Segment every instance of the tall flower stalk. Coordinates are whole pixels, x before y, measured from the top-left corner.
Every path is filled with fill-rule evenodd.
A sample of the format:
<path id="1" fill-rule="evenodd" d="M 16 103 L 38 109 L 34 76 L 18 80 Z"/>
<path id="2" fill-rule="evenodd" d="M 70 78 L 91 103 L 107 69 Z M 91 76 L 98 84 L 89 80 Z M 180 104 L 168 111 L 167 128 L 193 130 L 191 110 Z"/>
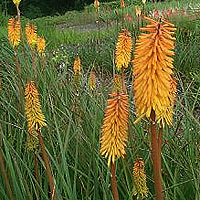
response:
<path id="1" fill-rule="evenodd" d="M 80 83 L 81 71 L 81 60 L 78 56 L 74 61 L 73 67 L 74 75 L 74 83 L 76 87 L 78 87 Z"/>
<path id="2" fill-rule="evenodd" d="M 26 36 L 28 45 L 29 45 L 31 51 L 32 61 L 32 72 L 34 76 L 36 83 L 37 81 L 37 77 L 36 62 L 35 51 L 35 47 L 37 43 L 37 27 L 34 25 L 29 23 L 26 25 L 25 32 Z"/>
<path id="3" fill-rule="evenodd" d="M 27 84 L 25 91 L 25 97 L 26 101 L 25 106 L 25 112 L 27 117 L 28 123 L 28 132 L 31 133 L 34 131 L 36 131 L 38 136 L 40 146 L 46 170 L 47 178 L 48 176 L 49 184 L 50 188 L 52 197 L 55 199 L 55 196 L 53 196 L 55 190 L 55 186 L 54 184 L 52 172 L 51 173 L 50 161 L 49 157 L 45 149 L 44 143 L 41 131 L 41 128 L 47 125 L 45 119 L 45 118 L 42 112 L 41 107 L 39 100 L 39 96 L 38 91 L 33 81 L 32 81 L 28 83 Z"/>
<path id="4" fill-rule="evenodd" d="M 111 183 L 114 200 L 118 200 L 119 198 L 117 187 L 117 183 L 115 173 L 115 160 L 121 157 L 123 158 L 126 152 L 125 151 L 126 143 L 128 136 L 127 137 L 128 125 L 128 98 L 126 94 L 119 92 L 111 92 L 110 97 L 107 101 L 107 105 L 103 122 L 100 141 L 101 145 L 100 150 L 100 154 L 106 156 L 104 157 L 108 159 L 108 163 L 107 161 L 109 168 L 111 165 Z"/>
<path id="5" fill-rule="evenodd" d="M 142 199 L 146 197 L 148 197 L 148 188 L 146 182 L 146 178 L 145 169 L 144 171 L 145 166 L 142 158 L 139 158 L 138 160 L 134 162 L 133 172 L 134 186 L 133 194 L 138 197 L 137 198 L 138 200 L 141 196 Z"/>
<path id="6" fill-rule="evenodd" d="M 122 74 L 122 79 L 123 91 L 126 93 L 125 79 L 124 72 L 125 69 L 129 67 L 128 66 L 130 62 L 131 58 L 132 44 L 132 40 L 130 32 L 126 29 L 123 30 L 123 31 L 119 33 L 118 38 L 117 45 L 116 43 L 115 61 L 117 71 Z"/>
<path id="7" fill-rule="evenodd" d="M 15 67 L 16 73 L 18 77 L 18 84 L 19 89 L 20 97 L 23 98 L 23 84 L 21 74 L 21 65 L 18 56 L 18 47 L 20 43 L 21 39 L 21 27 L 19 18 L 10 18 L 8 21 L 8 39 L 14 50 Z"/>
<path id="8" fill-rule="evenodd" d="M 162 128 L 165 124 L 172 125 L 172 118 L 174 101 L 175 97 L 176 85 L 175 81 L 173 77 L 173 60 L 172 56 L 174 55 L 173 49 L 175 48 L 174 45 L 175 38 L 173 37 L 175 29 L 174 25 L 163 19 L 161 19 L 157 22 L 149 18 L 145 17 L 143 18 L 151 23 L 145 27 L 140 29 L 141 31 L 150 32 L 148 33 L 141 33 L 136 43 L 133 65 L 134 66 L 133 73 L 135 76 L 134 84 L 133 84 L 135 96 L 135 103 L 140 120 L 144 116 L 151 119 L 151 137 L 152 155 L 152 159 L 154 171 L 154 175 L 156 196 L 156 200 L 160 200 L 163 199 L 163 191 L 161 179 L 161 157 L 162 135 Z M 157 131 L 157 123 L 160 124 L 160 132 Z"/>

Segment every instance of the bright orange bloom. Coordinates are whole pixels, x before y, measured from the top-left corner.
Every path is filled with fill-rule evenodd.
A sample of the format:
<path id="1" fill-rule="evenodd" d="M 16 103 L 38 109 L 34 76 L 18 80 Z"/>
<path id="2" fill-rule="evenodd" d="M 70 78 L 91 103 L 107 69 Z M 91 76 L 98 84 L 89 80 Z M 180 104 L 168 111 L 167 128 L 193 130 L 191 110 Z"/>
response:
<path id="1" fill-rule="evenodd" d="M 129 31 L 127 30 L 122 31 L 124 32 L 119 33 L 118 40 L 116 47 L 115 59 L 116 67 L 118 71 L 122 70 L 122 68 L 127 68 L 129 63 L 131 59 L 132 41 L 131 35 Z"/>
<path id="2" fill-rule="evenodd" d="M 40 56 L 43 56 L 45 52 L 46 44 L 45 39 L 41 37 L 38 37 L 37 40 L 37 51 Z"/>
<path id="3" fill-rule="evenodd" d="M 21 1 L 22 0 L 12 0 L 15 5 L 18 6 L 19 6 L 19 5 Z"/>
<path id="4" fill-rule="evenodd" d="M 175 38 L 173 37 L 175 29 L 173 24 L 168 22 L 163 19 L 161 21 L 157 22 L 149 18 L 145 17 L 146 20 L 151 23 L 151 24 L 140 30 L 151 33 L 140 34 L 139 38 L 136 43 L 133 65 L 134 66 L 133 73 L 135 76 L 134 86 L 135 98 L 135 102 L 137 110 L 139 117 L 146 115 L 146 117 L 150 117 L 152 110 L 154 110 L 158 121 L 166 122 L 169 126 L 172 123 L 171 116 L 168 112 L 173 103 L 171 92 L 172 93 L 172 80 L 173 58 L 170 57 L 174 55 L 173 51 Z"/>
<path id="5" fill-rule="evenodd" d="M 78 56 L 78 58 L 74 60 L 74 66 L 73 67 L 75 75 L 81 74 L 81 60 Z"/>
<path id="6" fill-rule="evenodd" d="M 20 29 L 20 21 L 13 18 L 10 18 L 8 21 L 8 39 L 10 43 L 14 48 L 18 47 L 18 46 L 20 42 L 20 35 L 21 37 L 20 31 L 21 27 Z"/>
<path id="7" fill-rule="evenodd" d="M 107 100 L 107 105 L 106 109 L 102 128 L 100 141 L 101 145 L 100 150 L 101 155 L 104 155 L 106 159 L 107 157 L 108 159 L 108 166 L 110 166 L 111 161 L 113 164 L 118 157 L 124 157 L 125 153 L 126 142 L 128 137 L 127 135 L 128 125 L 128 98 L 126 94 L 117 92 L 115 92 L 110 94 L 110 99 Z"/>
<path id="8" fill-rule="evenodd" d="M 120 6 L 121 8 L 125 8 L 125 1 L 121 0 L 120 2 Z"/>
<path id="9" fill-rule="evenodd" d="M 25 107 L 25 112 L 27 117 L 28 123 L 28 129 L 29 133 L 30 131 L 31 133 L 34 128 L 37 132 L 37 130 L 44 126 L 46 126 L 45 118 L 42 112 L 41 107 L 39 100 L 39 96 L 38 91 L 33 81 L 32 81 L 28 83 L 25 90 L 25 100 L 26 98 Z"/>
<path id="10" fill-rule="evenodd" d="M 37 27 L 35 25 L 31 24 L 28 23 L 26 26 L 25 32 L 27 40 L 28 43 L 31 48 L 34 48 L 37 42 Z"/>
<path id="11" fill-rule="evenodd" d="M 137 198 L 141 198 L 143 199 L 144 197 L 148 197 L 148 189 L 146 183 L 146 175 L 144 169 L 144 163 L 142 159 L 140 158 L 139 160 L 134 163 L 133 172 L 134 183 L 134 187 L 133 194 L 138 196 L 137 197 Z"/>
<path id="12" fill-rule="evenodd" d="M 89 79 L 89 86 L 91 90 L 94 90 L 96 87 L 96 76 L 94 71 L 91 71 Z"/>

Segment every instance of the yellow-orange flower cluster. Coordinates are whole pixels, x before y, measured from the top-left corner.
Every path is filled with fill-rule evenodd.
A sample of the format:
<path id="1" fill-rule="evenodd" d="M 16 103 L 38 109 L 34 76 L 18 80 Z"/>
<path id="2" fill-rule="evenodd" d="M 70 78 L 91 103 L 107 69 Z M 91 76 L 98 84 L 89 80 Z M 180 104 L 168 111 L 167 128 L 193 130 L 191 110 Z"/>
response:
<path id="1" fill-rule="evenodd" d="M 137 198 L 139 198 L 143 199 L 144 197 L 148 197 L 148 190 L 146 182 L 146 175 L 144 169 L 144 163 L 142 159 L 141 158 L 139 159 L 134 164 L 133 171 L 134 187 L 133 193 L 136 197 L 137 194 Z"/>
<path id="2" fill-rule="evenodd" d="M 35 25 L 27 23 L 29 24 L 26 25 L 25 32 L 27 40 L 28 43 L 31 48 L 34 48 L 37 42 L 37 27 Z"/>
<path id="3" fill-rule="evenodd" d="M 20 30 L 20 21 L 13 18 L 10 18 L 8 21 L 8 39 L 10 43 L 14 48 L 18 47 L 18 46 L 20 42 L 20 35 L 21 37 Z"/>
<path id="4" fill-rule="evenodd" d="M 106 159 L 107 157 L 108 159 L 108 166 L 110 166 L 111 161 L 113 164 L 118 157 L 124 157 L 125 153 L 126 142 L 128 137 L 127 135 L 128 125 L 128 98 L 126 94 L 117 92 L 115 94 L 115 92 L 110 94 L 110 99 L 107 100 L 107 105 L 106 109 L 103 123 L 101 136 L 100 141 L 101 145 L 100 150 L 101 155 L 104 155 Z"/>
<path id="5" fill-rule="evenodd" d="M 122 82 L 122 76 L 119 74 L 115 74 L 113 84 L 113 91 L 116 92 L 121 92 L 123 89 L 123 85 L 122 84 L 123 80 Z"/>
<path id="6" fill-rule="evenodd" d="M 150 117 L 152 110 L 154 110 L 158 121 L 166 122 L 168 125 L 172 125 L 172 110 L 174 99 L 174 93 L 176 85 L 172 80 L 173 71 L 173 59 L 171 56 L 175 55 L 173 51 L 175 38 L 173 37 L 175 29 L 173 24 L 170 23 L 163 19 L 161 21 L 157 22 L 149 18 L 145 17 L 146 20 L 151 23 L 151 24 L 140 30 L 151 33 L 140 34 L 139 38 L 136 43 L 135 53 L 135 57 L 133 63 L 133 72 L 135 76 L 134 86 L 135 98 L 135 102 L 137 110 L 139 117 L 146 115 L 146 117 Z"/>
<path id="7" fill-rule="evenodd" d="M 81 74 L 81 60 L 82 59 L 78 58 L 74 60 L 74 67 L 73 65 L 74 74 L 77 75 Z"/>
<path id="8" fill-rule="evenodd" d="M 126 1 L 122 0 L 120 2 L 120 8 L 123 8 L 121 9 L 125 8 L 125 2 Z"/>
<path id="9" fill-rule="evenodd" d="M 27 135 L 27 139 L 26 142 L 27 150 L 32 151 L 34 152 L 37 148 L 39 146 L 39 142 L 38 135 L 37 131 L 33 129 L 31 133 L 30 131 Z"/>
<path id="10" fill-rule="evenodd" d="M 94 2 L 94 6 L 97 12 L 99 9 L 100 4 L 98 0 L 95 0 Z"/>
<path id="11" fill-rule="evenodd" d="M 15 5 L 18 6 L 19 6 L 19 5 L 21 1 L 22 0 L 12 0 Z"/>
<path id="12" fill-rule="evenodd" d="M 137 6 L 139 5 L 135 6 L 135 12 L 137 17 L 141 16 L 141 10 L 139 6 Z"/>
<path id="13" fill-rule="evenodd" d="M 116 47 L 116 53 L 115 59 L 116 67 L 118 71 L 122 70 L 122 68 L 127 68 L 129 63 L 131 59 L 132 41 L 131 35 L 129 31 L 127 30 L 122 31 L 124 32 L 119 33 L 118 40 Z"/>
<path id="14" fill-rule="evenodd" d="M 28 123 L 28 131 L 31 132 L 34 128 L 36 131 L 40 129 L 41 127 L 46 126 L 45 118 L 42 112 L 40 102 L 39 103 L 38 91 L 33 81 L 32 81 L 28 83 L 25 90 L 25 100 L 26 98 L 25 107 L 25 112 L 27 117 Z"/>
<path id="15" fill-rule="evenodd" d="M 43 56 L 45 52 L 46 44 L 45 39 L 41 37 L 38 37 L 37 40 L 37 51 L 39 55 L 39 56 Z"/>
<path id="16" fill-rule="evenodd" d="M 96 87 L 96 76 L 94 71 L 91 71 L 89 79 L 89 86 L 91 90 L 94 90 Z"/>
<path id="17" fill-rule="evenodd" d="M 142 0 L 142 3 L 145 4 L 146 2 L 146 0 Z"/>

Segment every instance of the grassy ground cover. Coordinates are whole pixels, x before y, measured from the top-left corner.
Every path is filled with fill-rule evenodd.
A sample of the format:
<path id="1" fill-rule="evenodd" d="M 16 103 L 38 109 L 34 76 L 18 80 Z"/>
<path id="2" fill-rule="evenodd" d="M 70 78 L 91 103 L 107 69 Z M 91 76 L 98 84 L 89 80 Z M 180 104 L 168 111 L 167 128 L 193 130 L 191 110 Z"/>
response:
<path id="1" fill-rule="evenodd" d="M 42 129 L 46 148 L 51 160 L 51 165 L 55 181 L 57 200 L 68 199 L 73 200 L 82 199 L 109 200 L 113 198 L 110 187 L 110 171 L 104 158 L 99 155 L 99 138 L 106 101 L 112 86 L 112 77 L 115 70 L 113 59 L 118 31 L 122 29 L 120 8 L 119 15 L 114 14 L 114 9 L 119 6 L 119 2 L 104 5 L 100 11 L 100 21 L 106 25 L 100 31 L 95 23 L 96 15 L 91 5 L 82 12 L 70 12 L 63 16 L 48 17 L 32 20 L 38 26 L 38 34 L 44 36 L 47 41 L 47 52 L 44 64 L 36 55 L 37 71 L 37 81 L 40 100 L 48 126 Z M 169 128 L 165 127 L 164 131 L 162 153 L 162 171 L 165 196 L 165 200 L 200 200 L 200 103 L 199 99 L 200 91 L 200 76 L 199 72 L 200 58 L 200 20 L 197 14 L 200 5 L 198 1 L 171 1 L 167 3 L 147 4 L 146 11 L 150 13 L 155 7 L 159 10 L 178 7 L 181 11 L 182 5 L 189 12 L 189 16 L 181 16 L 181 14 L 170 19 L 177 27 L 175 57 L 174 65 L 175 69 L 175 76 L 178 82 L 178 87 L 173 126 Z M 1 85 L 0 104 L 1 121 L 0 126 L 0 146 L 14 199 L 20 200 L 29 199 L 50 199 L 48 184 L 45 174 L 45 167 L 39 149 L 34 153 L 27 150 L 27 122 L 24 112 L 23 99 L 20 95 L 18 85 L 19 81 L 15 69 L 14 52 L 7 39 L 7 24 L 8 16 L 2 16 L 1 20 L 0 37 L 1 41 L 0 46 Z M 125 159 L 118 159 L 116 168 L 117 180 L 120 199 L 137 199 L 133 195 L 133 177 L 132 170 L 134 160 L 140 157 L 144 159 L 149 191 L 149 200 L 155 198 L 153 183 L 153 172 L 150 154 L 151 149 L 148 126 L 150 121 L 144 120 L 139 124 L 135 125 L 136 116 L 131 85 L 131 65 L 127 72 L 126 81 L 129 97 L 130 106 L 129 125 L 129 136 Z M 26 44 L 19 47 L 18 54 L 22 72 L 22 84 L 24 88 L 32 73 L 32 60 L 30 48 Z M 132 35 L 134 41 L 138 36 L 138 22 L 135 16 L 134 4 L 130 3 L 125 12 L 132 16 L 132 21 L 124 21 Z M 77 55 L 81 57 L 82 67 L 80 84 L 78 88 L 74 85 L 73 62 Z M 0 175 L 0 199 L 9 199 L 4 177 Z M 91 69 L 96 72 L 97 85 L 95 90 L 91 91 L 88 84 L 89 76 Z M 87 24 L 94 24 L 97 30 L 80 31 L 72 27 Z M 34 164 L 36 157 L 39 161 L 39 174 L 38 181 L 35 177 Z M 29 20 L 22 17 L 22 28 Z M 143 26 L 141 20 L 139 25 Z"/>

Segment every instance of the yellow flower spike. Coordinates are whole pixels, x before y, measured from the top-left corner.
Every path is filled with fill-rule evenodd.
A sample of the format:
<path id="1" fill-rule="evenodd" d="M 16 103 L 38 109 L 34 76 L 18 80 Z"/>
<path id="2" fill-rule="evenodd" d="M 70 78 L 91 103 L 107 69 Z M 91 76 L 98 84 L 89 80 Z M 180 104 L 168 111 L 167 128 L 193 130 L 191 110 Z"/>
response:
<path id="1" fill-rule="evenodd" d="M 39 100 L 39 96 L 38 91 L 33 81 L 32 81 L 28 83 L 25 90 L 25 101 L 26 99 L 25 106 L 25 112 L 27 117 L 28 123 L 28 130 L 30 133 L 34 130 L 38 130 L 42 127 L 47 125 L 45 121 L 45 118 L 42 112 L 41 107 Z"/>
<path id="2" fill-rule="evenodd" d="M 14 48 L 18 47 L 18 46 L 20 42 L 20 36 L 21 38 L 20 29 L 20 21 L 13 18 L 10 18 L 8 21 L 8 39 L 10 43 L 13 47 Z"/>
<path id="3" fill-rule="evenodd" d="M 74 74 L 77 75 L 81 74 L 81 60 L 78 56 L 78 58 L 74 60 L 73 71 L 74 69 Z"/>
<path id="4" fill-rule="evenodd" d="M 97 12 L 99 9 L 100 4 L 98 0 L 95 0 L 94 3 L 94 7 L 96 10 Z"/>
<path id="5" fill-rule="evenodd" d="M 26 144 L 27 148 L 27 150 L 35 152 L 39 145 L 38 133 L 34 130 L 30 132 L 27 134 Z"/>
<path id="6" fill-rule="evenodd" d="M 146 0 L 142 0 L 142 3 L 145 4 L 146 2 Z"/>
<path id="7" fill-rule="evenodd" d="M 169 126 L 172 124 L 172 104 L 173 99 L 171 93 L 173 93 L 171 88 L 172 86 L 172 81 L 173 59 L 171 56 L 175 55 L 173 51 L 174 47 L 174 42 L 175 38 L 173 37 L 175 29 L 173 24 L 161 19 L 161 21 L 157 22 L 149 18 L 144 17 L 147 21 L 152 23 L 144 28 L 139 29 L 148 33 L 141 33 L 136 43 L 133 65 L 133 73 L 135 76 L 134 83 L 135 103 L 137 111 L 139 117 L 145 114 L 147 118 L 150 117 L 151 111 L 154 110 L 158 121 L 166 122 Z"/>
<path id="8" fill-rule="evenodd" d="M 134 164 L 133 171 L 134 187 L 133 193 L 136 197 L 137 194 L 137 199 L 148 197 L 148 190 L 146 182 L 146 176 L 144 168 L 145 167 L 144 164 L 143 160 L 141 158 L 139 159 Z"/>
<path id="9" fill-rule="evenodd" d="M 141 16 L 141 10 L 139 6 L 135 6 L 135 12 L 137 17 Z"/>
<path id="10" fill-rule="evenodd" d="M 27 23 L 29 24 L 26 25 L 25 32 L 27 40 L 28 43 L 31 48 L 34 48 L 37 42 L 37 27 L 35 25 Z"/>
<path id="11" fill-rule="evenodd" d="M 116 67 L 118 71 L 122 70 L 122 68 L 127 68 L 129 63 L 131 59 L 132 44 L 132 40 L 131 35 L 129 31 L 125 29 L 123 32 L 119 33 L 117 45 L 116 44 L 115 61 Z"/>
<path id="12" fill-rule="evenodd" d="M 19 6 L 19 5 L 21 1 L 22 0 L 12 0 L 15 5 L 18 6 Z"/>
<path id="13" fill-rule="evenodd" d="M 96 76 L 94 71 L 91 71 L 89 79 L 89 88 L 92 90 L 96 89 Z"/>
<path id="14" fill-rule="evenodd" d="M 125 153 L 126 142 L 128 137 L 127 135 L 128 125 L 128 98 L 126 94 L 117 92 L 110 93 L 110 97 L 107 101 L 107 106 L 105 112 L 102 129 L 101 133 L 100 144 L 100 154 L 108 158 L 108 166 L 110 166 L 111 162 L 114 163 L 116 159 L 120 157 L 124 157 Z"/>
<path id="15" fill-rule="evenodd" d="M 122 81 L 122 76 L 119 74 L 115 74 L 114 77 L 113 86 L 113 90 L 111 91 L 116 92 L 122 92 L 123 88 Z"/>
<path id="16" fill-rule="evenodd" d="M 37 40 L 37 51 L 39 55 L 40 56 L 44 56 L 46 45 L 45 39 L 41 37 L 38 37 Z"/>

